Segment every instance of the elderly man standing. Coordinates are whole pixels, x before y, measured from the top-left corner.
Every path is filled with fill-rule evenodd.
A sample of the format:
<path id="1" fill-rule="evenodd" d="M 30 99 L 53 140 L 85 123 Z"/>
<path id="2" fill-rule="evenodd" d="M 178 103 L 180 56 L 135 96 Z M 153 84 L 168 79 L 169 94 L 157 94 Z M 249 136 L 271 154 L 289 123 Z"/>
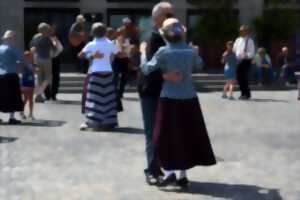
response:
<path id="1" fill-rule="evenodd" d="M 249 85 L 249 80 L 251 65 L 252 60 L 255 54 L 255 46 L 254 42 L 250 37 L 249 26 L 243 24 L 240 28 L 240 37 L 237 38 L 234 44 L 233 50 L 238 58 L 239 62 L 237 69 L 237 77 L 238 83 L 240 87 L 241 95 L 239 99 L 243 100 L 247 100 L 251 98 L 251 93 Z"/>
<path id="2" fill-rule="evenodd" d="M 15 32 L 9 30 L 5 32 L 2 38 L 3 42 L 0 46 L 0 112 L 10 113 L 8 124 L 20 124 L 21 122 L 14 117 L 14 112 L 23 111 L 23 103 L 22 99 L 21 94 L 19 79 L 17 72 L 18 67 L 18 63 L 24 66 L 29 67 L 27 62 L 23 55 L 15 46 L 16 40 L 16 36 Z"/>
<path id="3" fill-rule="evenodd" d="M 89 64 L 88 60 L 84 59 L 83 60 L 79 59 L 78 60 L 77 54 L 81 51 L 88 41 L 90 36 L 89 34 L 90 30 L 89 31 L 90 27 L 87 24 L 84 15 L 81 14 L 77 15 L 76 20 L 72 25 L 69 31 L 69 40 L 72 47 L 71 51 L 73 56 L 75 67 L 76 65 L 76 70 L 78 70 L 78 72 L 87 73 Z"/>
<path id="4" fill-rule="evenodd" d="M 163 75 L 161 71 L 157 71 L 151 73 L 147 76 L 140 74 L 138 86 L 138 91 L 141 99 L 141 103 L 143 118 L 146 140 L 146 150 L 147 162 L 148 164 L 147 169 L 144 170 L 146 178 L 146 182 L 150 185 L 156 185 L 159 179 L 163 174 L 160 168 L 159 164 L 155 155 L 154 148 L 152 140 L 152 135 L 154 127 L 156 111 L 161 90 L 163 81 L 164 78 L 170 80 L 174 80 L 182 78 L 178 73 L 172 73 Z M 171 4 L 166 2 L 161 2 L 154 6 L 152 12 L 152 16 L 155 26 L 150 37 L 148 41 L 141 44 L 141 49 L 146 48 L 146 55 L 142 55 L 142 59 L 149 61 L 160 47 L 165 46 L 165 43 L 158 30 L 162 27 L 164 21 L 168 18 L 173 17 L 173 8 Z"/>
<path id="5" fill-rule="evenodd" d="M 37 95 L 35 101 L 40 103 L 44 102 L 44 99 L 42 95 L 47 87 L 51 85 L 52 79 L 52 61 L 51 52 L 55 51 L 57 45 L 55 41 L 51 40 L 51 36 L 52 30 L 50 25 L 46 23 L 40 23 L 38 26 L 38 31 L 39 33 L 35 35 L 30 43 L 31 48 L 35 53 L 35 63 L 38 67 L 38 84 Z"/>

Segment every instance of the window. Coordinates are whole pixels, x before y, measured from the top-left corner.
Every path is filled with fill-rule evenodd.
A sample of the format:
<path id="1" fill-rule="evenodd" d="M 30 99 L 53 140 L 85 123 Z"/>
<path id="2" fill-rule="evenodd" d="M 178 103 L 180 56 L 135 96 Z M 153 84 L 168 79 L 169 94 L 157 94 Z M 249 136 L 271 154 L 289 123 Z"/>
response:
<path id="1" fill-rule="evenodd" d="M 159 0 L 107 0 L 107 2 L 120 2 L 118 3 L 126 2 L 127 4 L 127 2 L 142 3 L 148 3 L 149 2 L 150 3 L 155 2 L 159 2 Z"/>
<path id="2" fill-rule="evenodd" d="M 23 0 L 26 2 L 46 2 L 44 3 L 51 2 L 78 2 L 81 0 Z"/>

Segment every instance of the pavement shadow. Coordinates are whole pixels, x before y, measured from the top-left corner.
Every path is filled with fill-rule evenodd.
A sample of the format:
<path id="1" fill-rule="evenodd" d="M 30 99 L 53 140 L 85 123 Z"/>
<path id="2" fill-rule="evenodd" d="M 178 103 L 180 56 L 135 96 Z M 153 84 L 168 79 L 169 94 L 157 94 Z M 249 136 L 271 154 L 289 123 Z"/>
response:
<path id="1" fill-rule="evenodd" d="M 40 127 L 60 127 L 64 125 L 65 123 L 66 125 L 66 121 L 52 120 L 36 120 L 32 121 L 25 121 L 20 124 L 16 125 L 5 124 L 1 124 L 1 125 L 12 126 L 23 126 Z"/>
<path id="2" fill-rule="evenodd" d="M 129 127 L 117 127 L 119 128 L 115 128 L 112 132 L 117 133 L 132 134 L 142 134 L 144 133 L 144 129 Z"/>
<path id="3" fill-rule="evenodd" d="M 140 98 L 134 97 L 125 97 L 121 100 L 127 101 L 138 102 L 140 101 Z"/>
<path id="4" fill-rule="evenodd" d="M 0 136 L 0 144 L 11 143 L 15 142 L 15 141 L 19 139 L 15 137 L 4 137 Z"/>
<path id="5" fill-rule="evenodd" d="M 269 99 L 260 99 L 254 98 L 249 100 L 254 102 L 258 102 L 269 103 L 267 102 L 271 103 L 288 103 L 291 101 L 283 100 Z"/>
<path id="6" fill-rule="evenodd" d="M 177 188 L 169 189 L 161 189 L 162 191 L 167 192 L 184 193 L 189 194 L 210 196 L 216 198 L 221 198 L 235 200 L 283 200 L 279 193 L 278 189 L 268 189 L 253 185 L 235 185 L 219 183 L 212 183 L 196 182 L 192 181 L 190 187 L 187 189 L 181 189 Z"/>
<path id="7" fill-rule="evenodd" d="M 81 105 L 81 101 L 71 100 L 58 100 L 50 103 L 53 103 L 51 104 L 66 105 Z"/>

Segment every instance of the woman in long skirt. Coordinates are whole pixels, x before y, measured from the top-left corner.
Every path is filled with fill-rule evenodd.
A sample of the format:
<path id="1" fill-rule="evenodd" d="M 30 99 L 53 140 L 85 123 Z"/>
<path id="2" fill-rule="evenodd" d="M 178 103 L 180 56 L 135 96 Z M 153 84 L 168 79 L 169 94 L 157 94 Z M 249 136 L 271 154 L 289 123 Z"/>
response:
<path id="1" fill-rule="evenodd" d="M 198 100 L 196 91 L 193 85 L 191 73 L 193 68 L 200 66 L 201 60 L 195 50 L 184 41 L 185 35 L 185 29 L 175 17 L 164 21 L 163 27 L 160 31 L 167 42 L 167 45 L 159 50 L 149 62 L 142 64 L 141 68 L 142 72 L 146 75 L 156 70 L 162 70 L 163 73 L 172 72 L 177 72 L 182 74 L 182 80 L 178 82 L 166 81 L 164 82 L 160 97 L 154 131 L 154 139 L 155 151 L 166 176 L 159 182 L 158 186 L 165 186 L 176 183 L 182 187 L 187 187 L 189 182 L 185 171 L 198 165 L 207 166 L 216 164 L 216 160 L 214 155 Z M 180 170 L 178 180 L 174 170 Z M 141 49 L 142 53 L 145 50 Z"/>
<path id="2" fill-rule="evenodd" d="M 20 84 L 19 78 L 17 72 L 18 66 L 17 62 L 23 66 L 29 67 L 28 63 L 21 52 L 19 52 L 15 45 L 16 40 L 16 36 L 15 32 L 9 30 L 5 32 L 2 38 L 3 42 L 0 46 L 0 112 L 9 113 L 9 119 L 8 124 L 19 124 L 22 122 L 15 118 L 14 113 L 23 111 L 23 103 L 21 95 Z"/>
<path id="3" fill-rule="evenodd" d="M 111 62 L 112 55 L 115 55 L 118 51 L 117 46 L 105 37 L 106 27 L 101 23 L 94 23 L 92 27 L 92 33 L 94 37 L 94 40 L 88 43 L 79 54 L 80 58 L 86 58 L 91 59 L 89 74 L 86 80 L 85 88 L 83 97 L 83 112 L 86 118 L 86 122 L 81 125 L 80 129 L 83 130 L 89 128 L 109 130 L 113 128 L 118 125 L 117 116 L 117 111 L 116 94 L 113 79 L 113 75 L 112 71 Z"/>

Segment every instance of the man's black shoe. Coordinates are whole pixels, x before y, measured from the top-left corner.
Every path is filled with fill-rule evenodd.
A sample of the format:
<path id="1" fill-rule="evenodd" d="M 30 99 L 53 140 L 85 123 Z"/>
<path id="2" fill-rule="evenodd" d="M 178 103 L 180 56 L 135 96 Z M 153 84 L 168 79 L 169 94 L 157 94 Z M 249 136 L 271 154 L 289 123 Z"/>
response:
<path id="1" fill-rule="evenodd" d="M 53 101 L 57 101 L 57 100 L 56 96 L 53 96 L 52 99 Z"/>
<path id="2" fill-rule="evenodd" d="M 14 119 L 16 118 L 10 118 L 8 122 L 8 124 L 12 125 L 16 125 L 21 124 L 21 121 L 19 120 Z"/>
<path id="3" fill-rule="evenodd" d="M 145 168 L 144 172 L 146 180 L 146 183 L 149 185 L 154 186 L 152 185 L 157 185 L 158 181 L 157 177 L 156 177 L 152 174 L 146 169 Z"/>
<path id="4" fill-rule="evenodd" d="M 249 100 L 251 98 L 246 96 L 245 96 L 241 96 L 240 95 L 239 100 Z"/>

